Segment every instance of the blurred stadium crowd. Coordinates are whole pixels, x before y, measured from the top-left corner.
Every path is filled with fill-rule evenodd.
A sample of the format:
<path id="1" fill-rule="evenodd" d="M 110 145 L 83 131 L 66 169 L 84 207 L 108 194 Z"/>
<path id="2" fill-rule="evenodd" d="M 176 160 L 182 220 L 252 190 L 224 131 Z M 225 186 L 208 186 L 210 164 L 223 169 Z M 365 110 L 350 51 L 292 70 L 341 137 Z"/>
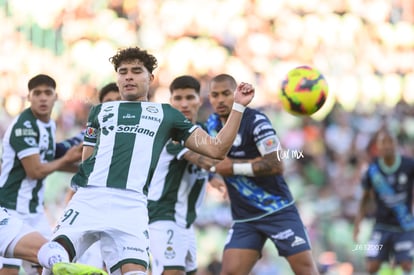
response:
<path id="1" fill-rule="evenodd" d="M 362 252 L 353 252 L 352 223 L 361 191 L 359 180 L 370 153 L 367 148 L 374 132 L 385 123 L 397 133 L 402 152 L 414 157 L 414 2 L 410 0 L 127 0 L 70 0 L 48 1 L 0 0 L 0 61 L 0 138 L 13 117 L 25 107 L 27 79 L 40 72 L 52 75 L 58 82 L 59 101 L 53 114 L 58 123 L 58 137 L 62 139 L 76 133 L 82 128 L 91 105 L 97 103 L 97 90 L 105 84 L 113 80 L 113 69 L 107 59 L 119 48 L 128 45 L 138 45 L 156 56 L 160 67 L 155 71 L 156 82 L 152 90 L 152 100 L 166 102 L 169 96 L 168 85 L 173 78 L 182 74 L 190 74 L 199 78 L 203 85 L 205 101 L 201 114 L 202 120 L 211 110 L 207 102 L 207 84 L 210 77 L 223 72 L 234 75 L 237 80 L 254 83 L 258 92 L 253 105 L 263 109 L 270 117 L 281 139 L 284 150 L 301 150 L 304 157 L 299 159 L 286 159 L 286 176 L 305 222 L 309 228 L 316 258 L 322 266 L 332 265 L 347 270 L 361 271 L 363 267 Z M 305 64 L 311 65 L 323 72 L 330 86 L 330 98 L 321 111 L 311 118 L 294 117 L 282 110 L 278 98 L 280 83 L 287 71 L 296 66 Z M 231 223 L 227 200 L 213 190 L 209 190 L 202 214 L 198 220 L 200 247 L 200 262 L 204 268 L 215 258 L 219 261 L 227 226 Z M 50 178 L 47 196 L 52 219 L 60 214 L 65 189 L 68 185 L 70 176 L 54 175 Z M 256 271 L 257 274 L 287 274 L 283 263 L 275 259 L 274 247 L 269 247 Z M 364 227 L 365 239 L 371 227 L 368 219 Z"/>

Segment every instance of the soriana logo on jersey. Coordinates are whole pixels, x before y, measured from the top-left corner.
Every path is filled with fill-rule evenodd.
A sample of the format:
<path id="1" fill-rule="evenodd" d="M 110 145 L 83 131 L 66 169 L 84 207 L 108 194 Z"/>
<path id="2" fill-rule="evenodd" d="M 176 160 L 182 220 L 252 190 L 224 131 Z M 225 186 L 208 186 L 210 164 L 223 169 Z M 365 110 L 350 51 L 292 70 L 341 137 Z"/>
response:
<path id="1" fill-rule="evenodd" d="M 125 133 L 140 134 L 149 135 L 147 136 L 153 137 L 155 134 L 155 132 L 146 128 L 140 127 L 139 123 L 135 125 L 118 125 L 117 128 L 117 132 Z"/>

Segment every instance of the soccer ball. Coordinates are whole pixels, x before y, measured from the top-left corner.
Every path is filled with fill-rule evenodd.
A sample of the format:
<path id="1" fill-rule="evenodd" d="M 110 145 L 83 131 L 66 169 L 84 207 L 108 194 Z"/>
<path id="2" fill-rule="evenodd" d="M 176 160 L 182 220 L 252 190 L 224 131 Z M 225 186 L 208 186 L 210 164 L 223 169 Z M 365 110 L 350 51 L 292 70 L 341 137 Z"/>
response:
<path id="1" fill-rule="evenodd" d="M 281 102 L 285 110 L 294 115 L 311 115 L 320 109 L 326 101 L 328 93 L 328 85 L 323 75 L 316 69 L 309 66 L 299 66 L 289 71 L 286 77 L 282 82 L 280 95 L 281 97 Z"/>

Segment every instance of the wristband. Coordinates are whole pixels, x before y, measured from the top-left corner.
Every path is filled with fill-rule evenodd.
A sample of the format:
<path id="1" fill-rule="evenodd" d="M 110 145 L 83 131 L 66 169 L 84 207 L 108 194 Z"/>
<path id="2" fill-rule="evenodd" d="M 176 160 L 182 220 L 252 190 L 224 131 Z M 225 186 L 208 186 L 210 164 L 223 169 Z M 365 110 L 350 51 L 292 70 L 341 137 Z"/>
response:
<path id="1" fill-rule="evenodd" d="M 234 102 L 233 105 L 232 109 L 239 112 L 243 113 L 246 108 L 246 107 L 241 104 Z"/>
<path id="2" fill-rule="evenodd" d="M 233 174 L 236 175 L 250 176 L 254 176 L 253 167 L 251 163 L 234 163 L 233 166 Z"/>

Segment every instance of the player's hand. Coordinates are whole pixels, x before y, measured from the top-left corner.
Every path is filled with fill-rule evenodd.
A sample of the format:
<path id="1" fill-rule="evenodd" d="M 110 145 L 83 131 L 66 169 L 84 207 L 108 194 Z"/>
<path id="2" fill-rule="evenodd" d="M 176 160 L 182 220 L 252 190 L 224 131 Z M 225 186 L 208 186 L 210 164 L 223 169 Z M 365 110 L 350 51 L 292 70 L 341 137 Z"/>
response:
<path id="1" fill-rule="evenodd" d="M 227 198 L 227 189 L 225 183 L 223 179 L 219 174 L 215 174 L 210 180 L 209 183 L 212 187 L 219 191 L 222 195 L 222 198 L 225 199 Z"/>
<path id="2" fill-rule="evenodd" d="M 82 156 L 82 144 L 78 144 L 80 145 L 73 146 L 67 151 L 63 157 L 67 163 L 75 163 L 80 161 Z"/>
<path id="3" fill-rule="evenodd" d="M 232 176 L 233 174 L 233 162 L 230 158 L 226 157 L 225 159 L 219 162 L 215 165 L 215 172 L 223 176 Z"/>
<path id="4" fill-rule="evenodd" d="M 241 104 L 244 106 L 246 106 L 251 102 L 253 98 L 255 93 L 255 89 L 254 88 L 251 84 L 243 82 L 241 82 L 237 87 L 234 93 L 234 102 Z"/>

